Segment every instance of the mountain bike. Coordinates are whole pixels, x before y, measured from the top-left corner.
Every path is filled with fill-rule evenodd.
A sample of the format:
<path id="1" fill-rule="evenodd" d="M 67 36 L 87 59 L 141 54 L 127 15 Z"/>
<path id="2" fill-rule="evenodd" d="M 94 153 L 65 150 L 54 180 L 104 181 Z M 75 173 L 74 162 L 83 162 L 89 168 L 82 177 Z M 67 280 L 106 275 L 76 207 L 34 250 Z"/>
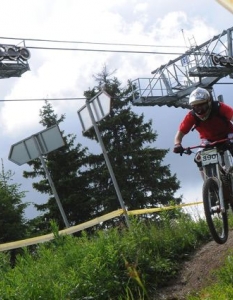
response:
<path id="1" fill-rule="evenodd" d="M 229 228 L 228 225 L 228 210 L 230 207 L 233 211 L 233 167 L 231 154 L 229 150 L 233 150 L 233 145 L 231 144 L 229 139 L 222 139 L 205 145 L 201 145 L 184 148 L 183 153 L 187 154 L 196 153 L 191 150 L 199 147 L 198 158 L 199 159 L 203 169 L 203 177 L 204 181 L 202 191 L 204 211 L 208 227 L 213 238 L 218 244 L 223 244 L 227 241 Z"/>

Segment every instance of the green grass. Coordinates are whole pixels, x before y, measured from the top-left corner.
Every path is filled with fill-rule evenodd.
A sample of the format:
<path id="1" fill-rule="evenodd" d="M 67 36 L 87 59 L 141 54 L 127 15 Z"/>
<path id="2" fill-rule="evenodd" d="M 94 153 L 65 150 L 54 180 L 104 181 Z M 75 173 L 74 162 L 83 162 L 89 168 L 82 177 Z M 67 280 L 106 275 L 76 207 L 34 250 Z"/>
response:
<path id="1" fill-rule="evenodd" d="M 222 300 L 229 300 L 233 299 L 233 251 L 230 251 L 225 261 L 225 264 L 220 269 L 215 272 L 216 278 L 216 282 L 199 292 L 195 294 L 197 295 L 192 295 L 187 298 L 187 300 L 196 300 L 200 299 L 211 300 L 217 300 L 215 299 Z"/>
<path id="2" fill-rule="evenodd" d="M 0 300 L 23 300 L 27 299 L 66 300 L 76 299 L 123 300 L 144 300 L 150 299 L 153 294 L 169 280 L 175 276 L 180 268 L 181 261 L 186 258 L 203 243 L 209 240 L 210 236 L 205 221 L 201 219 L 195 221 L 187 215 L 177 211 L 176 220 L 171 222 L 169 213 L 163 212 L 160 216 L 160 222 L 146 222 L 136 219 L 130 219 L 131 225 L 130 229 L 126 228 L 122 230 L 115 229 L 98 231 L 90 237 L 83 231 L 81 237 L 65 236 L 59 236 L 53 224 L 55 238 L 53 242 L 38 245 L 35 249 L 24 249 L 23 254 L 18 256 L 15 267 L 11 268 L 8 254 L 0 252 Z"/>
<path id="3" fill-rule="evenodd" d="M 229 300 L 233 299 L 233 248 L 228 254 L 222 267 L 213 273 L 215 276 L 215 282 L 202 290 L 194 293 L 187 297 L 187 300 Z M 233 216 L 231 212 L 229 215 L 229 227 L 232 231 L 233 225 Z"/>

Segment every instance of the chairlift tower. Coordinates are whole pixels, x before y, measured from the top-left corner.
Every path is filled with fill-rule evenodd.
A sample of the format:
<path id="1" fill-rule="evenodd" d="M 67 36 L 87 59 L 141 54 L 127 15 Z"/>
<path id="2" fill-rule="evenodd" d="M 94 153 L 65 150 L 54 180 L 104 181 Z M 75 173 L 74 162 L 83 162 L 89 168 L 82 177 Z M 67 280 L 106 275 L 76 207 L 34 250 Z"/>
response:
<path id="1" fill-rule="evenodd" d="M 28 63 L 28 59 L 30 58 L 30 53 L 28 49 L 26 48 L 24 43 L 23 42 L 23 46 L 18 46 L 6 44 L 0 44 L 0 79 L 8 78 L 13 77 L 21 77 L 22 74 L 29 70 L 30 70 Z"/>
<path id="2" fill-rule="evenodd" d="M 189 108 L 188 97 L 193 90 L 198 87 L 202 87 L 212 91 L 214 85 L 222 78 L 228 76 L 232 79 L 233 77 L 232 36 L 233 26 L 199 46 L 192 44 L 190 47 L 184 54 L 173 60 L 171 60 L 166 64 L 161 66 L 152 72 L 153 76 L 152 78 L 139 78 L 132 81 L 133 97 L 133 104 L 137 106 L 161 106 Z"/>

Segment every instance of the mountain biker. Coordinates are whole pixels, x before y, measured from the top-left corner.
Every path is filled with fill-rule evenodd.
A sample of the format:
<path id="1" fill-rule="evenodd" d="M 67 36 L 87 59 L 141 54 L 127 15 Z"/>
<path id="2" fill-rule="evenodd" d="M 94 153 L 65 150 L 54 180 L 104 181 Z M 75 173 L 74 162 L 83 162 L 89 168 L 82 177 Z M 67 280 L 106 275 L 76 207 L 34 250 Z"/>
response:
<path id="1" fill-rule="evenodd" d="M 189 133 L 191 129 L 195 129 L 198 131 L 201 141 L 201 145 L 206 145 L 211 142 L 226 138 L 232 138 L 233 143 L 233 124 L 231 123 L 233 120 L 233 108 L 221 102 L 213 101 L 212 96 L 208 90 L 200 87 L 198 87 L 191 93 L 189 99 L 189 103 L 192 109 L 186 115 L 180 124 L 177 132 L 174 139 L 174 147 L 173 152 L 182 154 L 183 152 L 182 141 L 184 136 Z M 200 156 L 197 151 L 197 153 L 194 159 L 201 172 L 202 169 L 201 165 Z M 230 151 L 233 157 L 233 147 Z"/>

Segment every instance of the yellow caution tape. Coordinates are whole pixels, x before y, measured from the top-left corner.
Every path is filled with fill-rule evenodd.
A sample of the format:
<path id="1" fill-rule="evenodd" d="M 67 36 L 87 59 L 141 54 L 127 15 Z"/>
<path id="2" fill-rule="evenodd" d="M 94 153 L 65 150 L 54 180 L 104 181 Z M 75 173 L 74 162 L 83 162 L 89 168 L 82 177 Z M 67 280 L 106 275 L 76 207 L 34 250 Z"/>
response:
<path id="1" fill-rule="evenodd" d="M 204 203 L 202 201 L 200 202 L 195 202 L 186 204 L 171 206 L 162 207 L 158 208 L 154 208 L 144 209 L 128 211 L 128 215 L 134 215 L 145 214 L 157 212 L 167 210 L 176 209 L 174 208 L 179 208 L 187 206 L 195 205 Z"/>
<path id="2" fill-rule="evenodd" d="M 230 11 L 232 14 L 233 12 L 233 1 L 231 0 L 217 0 L 217 2 L 218 2 L 224 7 Z"/>
<path id="3" fill-rule="evenodd" d="M 101 223 L 110 219 L 124 215 L 124 213 L 127 213 L 128 215 L 132 215 L 147 214 L 177 208 L 194 205 L 202 204 L 202 202 L 195 202 L 191 203 L 179 205 L 157 208 L 151 208 L 147 209 L 133 210 L 126 212 L 121 209 L 112 212 L 96 218 L 81 224 L 77 225 L 64 229 L 60 231 L 59 232 L 60 235 L 68 234 L 72 234 L 74 233 L 85 229 Z M 28 246 L 49 241 L 54 239 L 54 235 L 55 234 L 52 233 L 37 237 L 35 237 L 18 241 L 1 244 L 0 245 L 0 251 L 5 251 Z"/>

